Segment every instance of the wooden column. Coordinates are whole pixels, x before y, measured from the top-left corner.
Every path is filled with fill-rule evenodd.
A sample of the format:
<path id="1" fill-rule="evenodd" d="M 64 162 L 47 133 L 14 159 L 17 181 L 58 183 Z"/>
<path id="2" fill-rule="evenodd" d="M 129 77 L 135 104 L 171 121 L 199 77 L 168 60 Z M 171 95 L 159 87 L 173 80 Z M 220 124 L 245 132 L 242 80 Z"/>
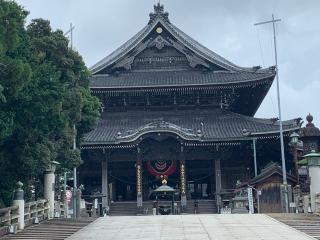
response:
<path id="1" fill-rule="evenodd" d="M 140 207 L 141 209 L 143 204 L 142 195 L 142 165 L 141 152 L 140 148 L 137 148 L 137 153 L 136 170 L 136 182 L 137 200 L 137 204 L 138 210 Z"/>
<path id="2" fill-rule="evenodd" d="M 102 169 L 102 196 L 103 194 L 102 201 L 102 207 L 103 211 L 108 211 L 109 209 L 109 199 L 108 182 L 108 164 L 107 157 L 105 157 L 102 161 L 101 165 Z"/>
<path id="3" fill-rule="evenodd" d="M 253 139 L 252 142 L 253 140 L 253 152 L 254 160 L 254 164 L 255 178 L 258 174 L 257 161 L 256 145 L 257 139 Z"/>
<path id="4" fill-rule="evenodd" d="M 181 200 L 181 206 L 183 210 L 187 207 L 187 201 L 186 194 L 187 190 L 186 181 L 186 170 L 184 150 L 183 146 L 181 146 L 180 157 L 180 182 Z"/>
<path id="5" fill-rule="evenodd" d="M 297 185 L 300 185 L 299 174 L 298 156 L 298 151 L 296 143 L 293 147 L 293 156 L 294 166 L 295 174 L 297 182 Z"/>
<path id="6" fill-rule="evenodd" d="M 216 203 L 218 208 L 218 212 L 220 212 L 220 210 L 222 207 L 221 188 L 222 190 L 221 181 L 221 164 L 220 159 L 215 159 L 215 171 L 216 189 Z"/>

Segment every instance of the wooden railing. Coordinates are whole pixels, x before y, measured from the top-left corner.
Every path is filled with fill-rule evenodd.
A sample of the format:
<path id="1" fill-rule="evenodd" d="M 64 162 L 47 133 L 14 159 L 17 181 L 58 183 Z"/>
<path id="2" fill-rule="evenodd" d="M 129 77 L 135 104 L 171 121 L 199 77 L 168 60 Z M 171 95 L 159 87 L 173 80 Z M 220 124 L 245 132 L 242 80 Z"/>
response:
<path id="1" fill-rule="evenodd" d="M 67 218 L 67 214 L 66 210 L 65 205 L 64 203 L 59 201 L 55 201 L 55 211 L 54 216 L 60 218 Z"/>
<path id="2" fill-rule="evenodd" d="M 19 223 L 18 222 L 19 215 L 18 214 L 19 207 L 17 206 L 11 206 L 13 207 L 9 207 L 1 209 L 0 210 L 0 227 L 7 226 L 15 224 Z"/>
<path id="3" fill-rule="evenodd" d="M 38 219 L 38 221 L 42 221 L 48 218 L 49 210 L 49 205 L 47 200 L 37 200 L 39 201 L 30 202 L 25 204 L 25 208 L 24 219 L 26 226 L 30 225 L 36 220 L 34 219 Z"/>
<path id="4" fill-rule="evenodd" d="M 317 193 L 315 197 L 315 205 L 316 213 L 320 213 L 320 193 Z"/>
<path id="5" fill-rule="evenodd" d="M 49 205 L 47 200 L 37 200 L 39 201 L 30 202 L 25 204 L 24 207 L 24 220 L 25 226 L 27 226 L 33 224 L 36 220 L 40 222 L 46 219 L 48 219 L 49 213 Z M 11 206 L 13 207 L 9 207 L 1 209 L 0 210 L 0 237 L 8 233 L 9 228 L 7 227 L 12 226 L 13 226 L 17 227 L 19 223 L 19 206 Z"/>

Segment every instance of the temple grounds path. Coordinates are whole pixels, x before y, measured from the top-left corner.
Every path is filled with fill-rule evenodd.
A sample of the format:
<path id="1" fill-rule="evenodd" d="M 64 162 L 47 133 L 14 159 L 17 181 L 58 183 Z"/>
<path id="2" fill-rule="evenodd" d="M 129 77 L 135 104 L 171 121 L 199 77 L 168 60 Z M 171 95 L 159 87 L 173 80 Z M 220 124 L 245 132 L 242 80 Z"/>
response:
<path id="1" fill-rule="evenodd" d="M 229 240 L 241 239 L 246 240 L 290 240 L 306 240 L 315 239 L 265 215 L 241 215 L 234 214 L 232 215 L 199 215 L 149 216 L 107 217 L 98 219 L 94 222 L 68 238 L 70 240 L 87 240 L 91 239 L 100 240 L 153 240 Z"/>

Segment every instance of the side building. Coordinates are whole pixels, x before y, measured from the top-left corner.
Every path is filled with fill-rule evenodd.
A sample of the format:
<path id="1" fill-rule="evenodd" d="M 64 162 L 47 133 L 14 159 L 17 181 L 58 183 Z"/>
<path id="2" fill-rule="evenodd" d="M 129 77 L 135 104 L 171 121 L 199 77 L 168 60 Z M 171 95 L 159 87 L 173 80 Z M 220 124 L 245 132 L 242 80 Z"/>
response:
<path id="1" fill-rule="evenodd" d="M 244 68 L 234 64 L 205 47 L 190 37 L 171 23 L 162 5 L 158 4 L 154 8 L 147 25 L 132 38 L 108 56 L 100 61 L 91 68 L 90 86 L 92 93 L 100 99 L 103 105 L 102 119 L 96 128 L 86 136 L 81 147 L 84 164 L 79 168 L 80 180 L 85 186 L 87 195 L 102 193 L 102 204 L 105 209 L 112 201 L 111 209 L 118 202 L 130 202 L 141 210 L 154 200 L 153 190 L 162 185 L 164 179 L 171 188 L 177 189 L 177 200 L 184 212 L 195 201 L 210 201 L 220 209 L 229 198 L 238 181 L 245 182 L 257 175 L 269 162 L 280 162 L 279 120 L 273 118 L 269 119 L 254 118 L 255 114 L 272 85 L 276 73 L 274 67 L 263 69 L 259 67 Z M 283 122 L 288 171 L 294 168 L 288 145 L 290 133 L 300 129 L 300 118 Z"/>

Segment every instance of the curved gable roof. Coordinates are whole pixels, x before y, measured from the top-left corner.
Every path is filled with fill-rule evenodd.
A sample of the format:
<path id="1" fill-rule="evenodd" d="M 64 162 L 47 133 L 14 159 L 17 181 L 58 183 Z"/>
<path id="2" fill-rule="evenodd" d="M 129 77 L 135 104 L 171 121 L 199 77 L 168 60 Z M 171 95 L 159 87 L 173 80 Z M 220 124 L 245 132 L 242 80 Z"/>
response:
<path id="1" fill-rule="evenodd" d="M 175 134 L 188 141 L 207 142 L 214 142 L 237 141 L 241 139 L 245 140 L 249 137 L 244 135 L 244 128 L 246 133 L 250 133 L 250 137 L 261 138 L 272 137 L 279 134 L 279 122 L 274 119 L 267 119 L 255 118 L 231 112 L 226 110 L 216 109 L 210 110 L 181 110 L 176 112 L 168 111 L 152 111 L 148 112 L 142 111 L 114 112 L 104 113 L 103 117 L 98 126 L 84 137 L 83 147 L 92 145 L 107 144 L 116 144 L 132 142 L 141 136 L 153 132 L 170 132 Z M 283 131 L 288 132 L 296 130 L 300 128 L 299 119 L 293 119 L 288 121 L 283 121 Z"/>
<path id="2" fill-rule="evenodd" d="M 150 14 L 150 21 L 146 26 L 130 39 L 109 55 L 94 65 L 90 69 L 93 74 L 97 74 L 103 70 L 109 67 L 113 64 L 120 60 L 128 54 L 147 38 L 150 33 L 160 24 L 181 44 L 202 58 L 212 63 L 212 64 L 220 66 L 227 70 L 232 71 L 247 71 L 251 72 L 257 69 L 240 67 L 224 58 L 201 44 L 189 36 L 170 22 L 168 18 L 168 13 L 163 11 L 163 7 L 159 4 L 155 6 L 155 12 Z"/>

